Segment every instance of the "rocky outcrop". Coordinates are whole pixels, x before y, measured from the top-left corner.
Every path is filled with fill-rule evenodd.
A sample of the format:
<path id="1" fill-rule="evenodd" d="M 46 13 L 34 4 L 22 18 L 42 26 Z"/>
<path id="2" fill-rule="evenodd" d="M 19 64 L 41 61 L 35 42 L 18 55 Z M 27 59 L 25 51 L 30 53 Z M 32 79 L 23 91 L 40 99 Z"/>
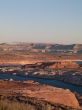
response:
<path id="1" fill-rule="evenodd" d="M 39 101 L 42 101 L 53 104 L 53 105 L 56 104 L 70 107 L 75 108 L 79 108 L 79 104 L 75 96 L 71 91 L 67 90 L 66 90 L 59 88 L 54 87 L 45 85 L 40 85 L 39 83 L 35 83 L 31 81 L 31 82 L 26 81 L 24 82 L 7 81 L 0 81 L 0 94 L 6 96 L 17 96 L 18 93 L 18 97 L 20 93 L 20 96 L 28 98 L 29 96 L 29 98 L 33 98 Z"/>
<path id="2" fill-rule="evenodd" d="M 59 62 L 57 62 L 49 67 L 49 68 L 54 69 L 59 69 L 68 68 L 66 69 L 71 68 L 78 68 L 80 66 L 78 64 L 72 61 L 62 61 L 62 60 Z"/>

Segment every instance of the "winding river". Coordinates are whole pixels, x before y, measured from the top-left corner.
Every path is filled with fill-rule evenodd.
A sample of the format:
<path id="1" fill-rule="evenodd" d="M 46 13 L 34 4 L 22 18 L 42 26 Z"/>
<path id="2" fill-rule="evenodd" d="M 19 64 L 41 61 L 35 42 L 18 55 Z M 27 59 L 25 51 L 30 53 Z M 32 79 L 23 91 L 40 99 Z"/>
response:
<path id="1" fill-rule="evenodd" d="M 31 77 L 25 76 L 23 76 L 23 77 L 19 75 L 8 74 L 4 73 L 0 73 L 0 79 L 11 79 L 12 78 L 14 80 L 21 80 L 19 81 L 28 80 L 33 80 L 38 82 L 42 84 L 46 84 L 51 85 L 57 87 L 66 89 L 70 89 L 71 91 L 76 92 L 80 94 L 82 94 L 82 86 L 78 86 L 67 83 L 60 81 L 52 79 L 46 79 L 38 78 L 30 76 Z"/>

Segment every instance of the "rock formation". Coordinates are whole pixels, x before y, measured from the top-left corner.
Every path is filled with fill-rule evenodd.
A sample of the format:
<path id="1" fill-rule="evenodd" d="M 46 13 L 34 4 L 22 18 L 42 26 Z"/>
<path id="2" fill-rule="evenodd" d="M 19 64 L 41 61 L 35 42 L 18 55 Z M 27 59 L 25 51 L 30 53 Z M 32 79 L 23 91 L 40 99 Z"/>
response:
<path id="1" fill-rule="evenodd" d="M 21 96 L 32 98 L 35 98 L 36 100 L 49 102 L 49 103 L 53 104 L 57 104 L 71 107 L 75 108 L 79 108 L 79 104 L 75 96 L 70 90 L 66 90 L 59 88 L 54 87 L 46 85 L 40 85 L 39 83 L 27 81 L 22 82 L 18 81 L 19 82 L 13 81 L 0 81 L 0 95 L 9 96 L 13 96 L 14 94 L 14 96 L 18 94 L 18 95 L 21 94 Z"/>

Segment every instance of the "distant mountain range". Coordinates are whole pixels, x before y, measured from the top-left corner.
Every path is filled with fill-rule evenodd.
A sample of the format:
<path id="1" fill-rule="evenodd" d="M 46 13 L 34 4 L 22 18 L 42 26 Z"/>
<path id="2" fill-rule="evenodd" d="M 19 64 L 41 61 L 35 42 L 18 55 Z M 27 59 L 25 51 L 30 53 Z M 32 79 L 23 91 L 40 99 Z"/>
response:
<path id="1" fill-rule="evenodd" d="M 46 53 L 44 52 L 55 53 L 77 53 L 81 54 L 82 52 L 82 44 L 72 44 L 68 45 L 60 44 L 53 44 L 39 43 L 24 43 L 20 42 L 22 43 L 9 43 L 11 44 L 5 43 L 1 43 L 0 46 L 0 51 L 24 51 L 35 52 L 39 52 Z"/>

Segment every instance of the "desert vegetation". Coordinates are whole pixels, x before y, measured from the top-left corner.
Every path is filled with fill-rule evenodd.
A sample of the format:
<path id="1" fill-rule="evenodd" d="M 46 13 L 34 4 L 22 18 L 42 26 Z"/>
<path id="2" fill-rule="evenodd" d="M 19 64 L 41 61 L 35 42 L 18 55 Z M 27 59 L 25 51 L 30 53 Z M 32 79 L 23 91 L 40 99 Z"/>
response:
<path id="1" fill-rule="evenodd" d="M 16 101 L 10 101 L 6 99 L 4 100 L 0 100 L 0 110 L 82 110 L 80 109 L 75 109 L 65 106 L 61 105 L 57 104 L 59 105 L 56 104 L 53 106 L 47 103 L 46 105 L 43 101 L 43 103 L 37 103 L 37 105 L 33 105 L 33 103 L 24 103 Z"/>
<path id="2" fill-rule="evenodd" d="M 35 110 L 35 107 L 31 106 L 33 105 L 27 104 L 16 102 L 12 102 L 11 100 L 11 102 L 7 100 L 0 100 L 0 110 Z"/>

